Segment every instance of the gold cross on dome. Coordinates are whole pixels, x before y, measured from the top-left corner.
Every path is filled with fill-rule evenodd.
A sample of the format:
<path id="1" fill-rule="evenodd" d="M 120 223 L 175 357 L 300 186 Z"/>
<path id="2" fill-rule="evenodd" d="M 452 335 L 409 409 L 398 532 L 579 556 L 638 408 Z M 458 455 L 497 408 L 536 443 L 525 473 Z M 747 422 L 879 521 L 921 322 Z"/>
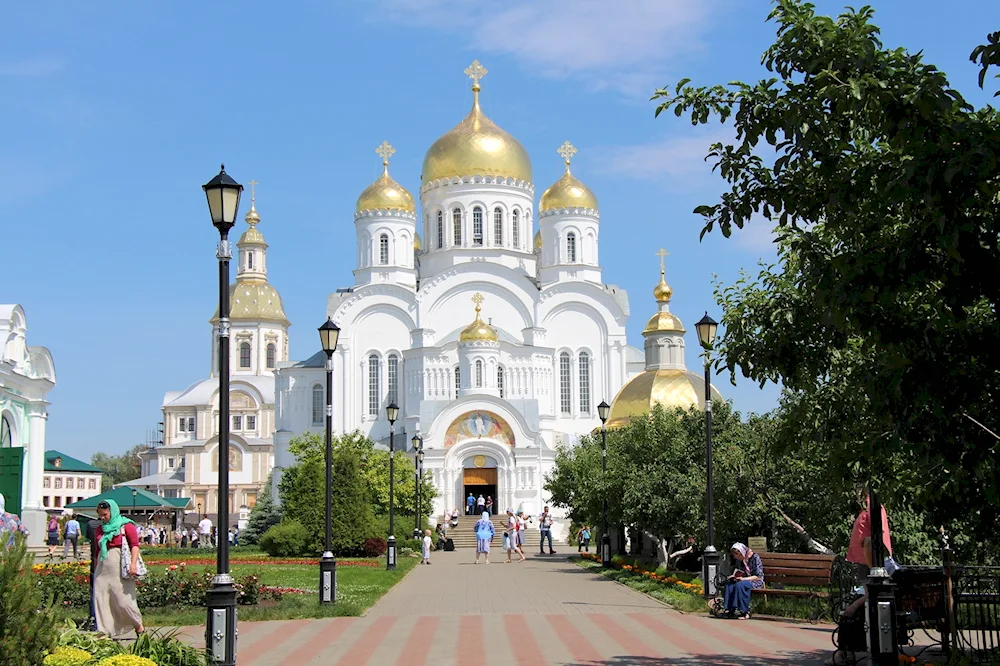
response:
<path id="1" fill-rule="evenodd" d="M 375 152 L 383 159 L 383 164 L 386 165 L 388 164 L 388 160 L 396 151 L 387 141 L 383 141 L 381 145 L 376 148 Z"/>
<path id="2" fill-rule="evenodd" d="M 488 72 L 486 68 L 482 66 L 478 60 L 474 60 L 470 66 L 464 70 L 464 73 L 474 81 L 474 88 L 478 88 L 479 82 Z"/>
<path id="3" fill-rule="evenodd" d="M 665 251 L 666 250 L 662 248 L 655 254 L 660 257 L 661 276 L 665 274 L 665 257 L 669 255 L 669 253 Z"/>
<path id="4" fill-rule="evenodd" d="M 471 299 L 475 304 L 475 309 L 478 315 L 481 310 L 481 303 L 485 300 L 481 293 L 477 292 Z"/>
<path id="5" fill-rule="evenodd" d="M 579 151 L 569 141 L 565 141 L 557 151 L 564 159 L 566 164 L 569 165 L 572 157 Z"/>
<path id="6" fill-rule="evenodd" d="M 252 180 L 248 182 L 251 188 L 251 198 L 252 202 L 254 201 L 255 197 L 255 185 L 260 183 L 258 181 Z"/>

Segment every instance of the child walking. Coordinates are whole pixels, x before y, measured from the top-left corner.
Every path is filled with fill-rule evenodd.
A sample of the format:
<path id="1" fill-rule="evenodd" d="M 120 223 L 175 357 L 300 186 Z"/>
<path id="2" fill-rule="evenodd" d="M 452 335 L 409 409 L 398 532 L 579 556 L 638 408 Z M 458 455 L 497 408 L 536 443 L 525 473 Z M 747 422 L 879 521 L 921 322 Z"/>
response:
<path id="1" fill-rule="evenodd" d="M 506 530 L 503 534 L 503 547 L 507 554 L 506 564 L 511 562 L 512 548 L 511 539 L 509 534 Z"/>
<path id="2" fill-rule="evenodd" d="M 432 540 L 431 537 L 431 532 L 429 529 L 425 531 L 422 543 L 423 558 L 421 562 L 423 564 L 430 564 L 430 553 Z"/>

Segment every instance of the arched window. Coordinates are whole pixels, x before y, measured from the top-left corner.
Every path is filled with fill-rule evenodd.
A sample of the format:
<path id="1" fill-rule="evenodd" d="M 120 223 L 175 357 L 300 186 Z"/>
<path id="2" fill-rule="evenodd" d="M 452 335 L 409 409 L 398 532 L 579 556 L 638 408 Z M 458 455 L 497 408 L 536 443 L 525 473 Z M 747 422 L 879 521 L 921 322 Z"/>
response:
<path id="1" fill-rule="evenodd" d="M 475 364 L 475 378 L 477 387 L 483 387 L 483 365 L 481 360 L 477 360 Z"/>
<path id="2" fill-rule="evenodd" d="M 496 207 L 494 211 L 494 242 L 497 247 L 503 246 L 503 212 L 500 207 Z"/>
<path id="3" fill-rule="evenodd" d="M 320 384 L 315 384 L 312 388 L 312 425 L 322 425 L 325 413 L 324 387 Z"/>
<path id="4" fill-rule="evenodd" d="M 272 370 L 275 366 L 276 356 L 276 347 L 274 343 L 268 343 L 266 347 L 266 367 Z"/>
<path id="5" fill-rule="evenodd" d="M 368 412 L 370 416 L 378 417 L 380 410 L 380 392 L 379 359 L 376 354 L 371 354 L 368 359 Z"/>
<path id="6" fill-rule="evenodd" d="M 453 246 L 462 246 L 462 214 L 460 208 L 455 208 L 453 211 Z"/>
<path id="7" fill-rule="evenodd" d="M 443 212 L 438 210 L 437 215 L 437 248 L 442 249 L 444 244 L 443 235 Z"/>
<path id="8" fill-rule="evenodd" d="M 588 352 L 580 352 L 578 362 L 579 402 L 579 412 L 582 414 L 591 414 L 590 366 L 590 360 Z"/>
<path id="9" fill-rule="evenodd" d="M 388 402 L 398 404 L 398 373 L 399 359 L 397 355 L 393 354 L 388 356 L 387 363 L 388 391 Z"/>
<path id="10" fill-rule="evenodd" d="M 457 398 L 459 394 L 461 387 L 461 379 L 460 366 L 456 365 L 454 371 L 454 380 L 455 398 Z"/>
<path id="11" fill-rule="evenodd" d="M 387 234 L 381 234 L 379 240 L 379 263 L 386 266 L 389 262 L 389 240 Z"/>
<path id="12" fill-rule="evenodd" d="M 483 245 L 483 209 L 477 206 L 473 210 L 473 245 Z"/>
<path id="13" fill-rule="evenodd" d="M 572 409 L 571 382 L 571 358 L 569 352 L 561 352 L 559 366 L 560 412 L 563 414 L 570 414 Z"/>
<path id="14" fill-rule="evenodd" d="M 567 235 L 567 263 L 575 263 L 577 255 L 576 238 L 575 233 L 571 232 Z"/>
<path id="15" fill-rule="evenodd" d="M 504 383 L 504 371 L 503 366 L 498 367 L 497 384 L 500 398 L 505 398 Z"/>
<path id="16" fill-rule="evenodd" d="M 520 211 L 514 210 L 512 214 L 512 246 L 516 249 L 520 249 L 519 212 Z"/>
<path id="17" fill-rule="evenodd" d="M 0 417 L 0 448 L 5 448 L 13 446 L 12 437 L 12 430 L 9 422 L 6 416 Z"/>
<path id="18" fill-rule="evenodd" d="M 253 252 L 251 251 L 246 253 L 248 254 L 246 256 L 247 260 L 247 269 L 252 271 L 253 267 Z"/>
<path id="19" fill-rule="evenodd" d="M 241 342 L 239 346 L 239 363 L 241 368 L 251 368 L 251 346 L 249 342 Z"/>

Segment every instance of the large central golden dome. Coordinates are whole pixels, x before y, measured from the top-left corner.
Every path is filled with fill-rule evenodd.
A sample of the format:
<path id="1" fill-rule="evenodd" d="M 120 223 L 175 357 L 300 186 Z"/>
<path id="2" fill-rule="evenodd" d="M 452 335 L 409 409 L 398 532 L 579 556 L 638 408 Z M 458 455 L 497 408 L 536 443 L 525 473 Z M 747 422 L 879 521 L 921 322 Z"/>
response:
<path id="1" fill-rule="evenodd" d="M 483 113 L 479 104 L 479 80 L 486 72 L 477 61 L 466 71 L 474 80 L 472 110 L 461 123 L 435 141 L 425 155 L 422 170 L 422 183 L 453 177 L 483 176 L 510 177 L 531 182 L 532 170 L 528 153 L 518 141 L 498 126 Z"/>

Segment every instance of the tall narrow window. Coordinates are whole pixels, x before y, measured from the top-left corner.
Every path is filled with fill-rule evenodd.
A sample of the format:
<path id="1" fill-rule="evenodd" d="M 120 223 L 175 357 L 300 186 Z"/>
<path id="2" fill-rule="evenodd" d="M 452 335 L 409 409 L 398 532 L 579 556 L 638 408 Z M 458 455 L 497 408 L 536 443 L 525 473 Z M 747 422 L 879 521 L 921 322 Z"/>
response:
<path id="1" fill-rule="evenodd" d="M 253 253 L 252 251 L 247 253 L 247 269 L 252 271 L 253 267 Z"/>
<path id="2" fill-rule="evenodd" d="M 588 352 L 581 352 L 579 355 L 578 380 L 579 384 L 579 412 L 582 414 L 591 414 L 590 368 L 590 361 Z"/>
<path id="3" fill-rule="evenodd" d="M 519 212 L 520 211 L 514 210 L 512 214 L 512 246 L 516 249 L 520 249 Z"/>
<path id="4" fill-rule="evenodd" d="M 382 265 L 388 265 L 389 261 L 389 240 L 387 234 L 381 234 L 379 240 L 379 263 Z"/>
<path id="5" fill-rule="evenodd" d="M 180 417 L 179 420 L 179 431 L 181 432 L 185 432 L 186 430 L 186 418 L 184 417 Z"/>
<path id="6" fill-rule="evenodd" d="M 442 250 L 444 243 L 443 237 L 444 232 L 443 225 L 443 212 L 438 210 L 437 215 L 437 248 Z"/>
<path id="7" fill-rule="evenodd" d="M 498 367 L 497 384 L 500 398 L 505 398 L 504 381 L 504 370 L 502 366 Z"/>
<path id="8" fill-rule="evenodd" d="M 380 404 L 379 359 L 376 354 L 371 354 L 368 359 L 368 412 L 370 416 L 378 417 L 380 411 Z"/>
<path id="9" fill-rule="evenodd" d="M 274 343 L 269 343 L 266 348 L 266 367 L 272 370 L 275 366 L 276 347 Z"/>
<path id="10" fill-rule="evenodd" d="M 232 429 L 235 431 L 239 431 L 243 429 L 243 419 L 242 415 L 234 415 L 232 418 Z"/>
<path id="11" fill-rule="evenodd" d="M 483 209 L 477 206 L 473 210 L 473 245 L 483 245 Z"/>
<path id="12" fill-rule="evenodd" d="M 477 360 L 475 364 L 475 374 L 476 386 L 481 388 L 483 384 L 483 365 L 481 360 Z"/>
<path id="13" fill-rule="evenodd" d="M 246 416 L 246 429 L 252 431 L 256 430 L 256 416 Z"/>
<path id="14" fill-rule="evenodd" d="M 567 235 L 567 263 L 575 263 L 577 255 L 576 238 L 575 234 L 571 232 Z"/>
<path id="15" fill-rule="evenodd" d="M 240 368 L 251 368 L 251 346 L 249 342 L 241 342 L 239 348 L 240 352 L 239 357 Z"/>
<path id="16" fill-rule="evenodd" d="M 452 213 L 453 219 L 453 245 L 457 247 L 462 246 L 462 214 L 460 208 L 455 208 Z"/>
<path id="17" fill-rule="evenodd" d="M 398 404 L 399 399 L 398 394 L 398 370 L 399 360 L 397 355 L 393 354 L 388 356 L 387 363 L 388 391 L 388 402 Z"/>
<path id="18" fill-rule="evenodd" d="M 457 398 L 459 394 L 461 387 L 461 379 L 460 366 L 456 365 L 454 371 L 454 380 L 455 398 Z"/>
<path id="19" fill-rule="evenodd" d="M 494 242 L 497 247 L 503 246 L 503 210 L 498 206 L 494 211 Z"/>
<path id="20" fill-rule="evenodd" d="M 312 389 L 312 425 L 321 425 L 324 421 L 325 411 L 324 390 L 323 386 L 319 384 L 315 384 Z"/>
<path id="21" fill-rule="evenodd" d="M 560 412 L 563 414 L 570 414 L 572 409 L 571 382 L 571 358 L 569 352 L 562 352 L 560 355 L 559 372 L 560 392 Z"/>

